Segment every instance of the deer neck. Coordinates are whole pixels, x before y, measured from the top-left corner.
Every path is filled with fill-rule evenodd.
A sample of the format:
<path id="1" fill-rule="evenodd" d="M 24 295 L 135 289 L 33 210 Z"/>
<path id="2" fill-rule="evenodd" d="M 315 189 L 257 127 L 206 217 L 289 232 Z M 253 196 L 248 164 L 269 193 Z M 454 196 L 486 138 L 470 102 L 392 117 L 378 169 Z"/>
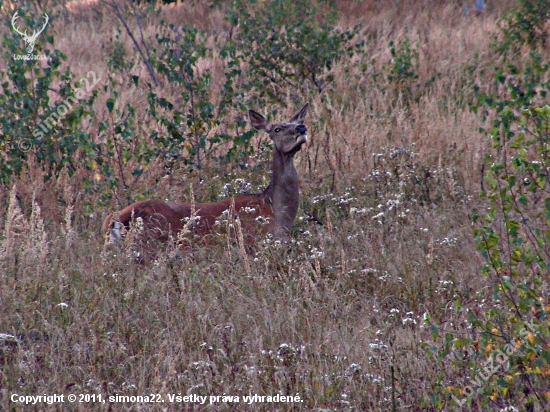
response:
<path id="1" fill-rule="evenodd" d="M 264 192 L 264 195 L 272 206 L 274 218 L 271 228 L 271 232 L 277 237 L 286 236 L 290 235 L 292 226 L 297 214 L 299 203 L 299 180 L 297 172 L 294 165 L 294 153 L 288 154 L 283 154 L 274 147 L 272 169 L 272 175 L 270 183 Z"/>

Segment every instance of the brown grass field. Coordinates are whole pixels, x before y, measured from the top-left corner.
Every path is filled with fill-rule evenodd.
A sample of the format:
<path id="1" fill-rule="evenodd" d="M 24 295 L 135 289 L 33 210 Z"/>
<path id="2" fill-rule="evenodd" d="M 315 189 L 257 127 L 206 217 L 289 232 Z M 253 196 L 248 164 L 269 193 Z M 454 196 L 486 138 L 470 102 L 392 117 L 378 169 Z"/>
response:
<path id="1" fill-rule="evenodd" d="M 422 322 L 426 313 L 442 330 L 470 336 L 466 315 L 455 310 L 458 297 L 469 310 L 483 311 L 492 286 L 480 273 L 484 262 L 473 239 L 471 216 L 487 207 L 479 198 L 482 164 L 491 147 L 488 136 L 478 132 L 484 121 L 457 97 L 468 99 L 470 81 L 482 85 L 490 81 L 482 68 L 491 61 L 490 45 L 498 32 L 497 22 L 514 1 L 490 2 L 485 16 L 463 15 L 463 1 L 424 0 L 408 1 L 341 0 L 336 2 L 339 29 L 361 25 L 358 40 L 367 40 L 359 62 L 342 59 L 330 69 L 335 80 L 321 93 L 282 97 L 284 104 L 250 108 L 284 122 L 308 101 L 311 109 L 306 120 L 310 139 L 295 159 L 301 182 L 301 205 L 291 243 L 262 242 L 251 255 L 242 254 L 235 239 L 223 239 L 217 244 L 178 252 L 169 244 L 151 264 L 136 264 L 128 241 L 122 248 L 105 247 L 100 228 L 106 214 L 147 197 L 181 202 L 221 200 L 224 185 L 238 186 L 237 178 L 246 179 L 255 191 L 268 183 L 270 170 L 265 159 L 255 169 L 239 170 L 229 165 L 226 173 L 208 165 L 200 171 L 177 167 L 166 177 L 161 162 L 151 164 L 142 177 L 133 181 L 127 168 L 129 190 L 115 189 L 107 199 L 99 193 L 82 189 L 87 171 L 61 172 L 49 180 L 31 154 L 22 175 L 0 189 L 0 333 L 14 335 L 18 341 L 0 340 L 0 409 L 7 411 L 398 411 L 465 410 L 443 395 L 443 406 L 437 406 L 435 388 L 456 384 L 465 371 L 446 369 L 429 357 L 427 347 L 434 344 L 429 327 Z M 122 44 L 135 61 L 128 72 L 147 80 L 148 73 L 123 27 L 107 5 L 74 1 L 64 7 L 63 2 L 30 2 L 37 15 L 46 10 L 50 15 L 49 33 L 78 79 L 93 70 L 105 85 L 110 72 L 105 57 L 118 28 Z M 158 13 L 149 12 L 143 22 L 145 39 L 155 36 L 160 19 L 201 29 L 214 50 L 229 37 L 223 2 L 218 7 L 205 0 L 158 7 Z M 389 42 L 399 43 L 407 38 L 418 53 L 415 70 L 421 85 L 437 78 L 418 100 L 387 92 L 388 79 L 369 75 L 391 61 Z M 86 394 L 108 396 L 158 395 L 164 403 L 100 402 L 26 405 L 13 401 L 12 395 Z M 138 87 L 120 87 L 118 104 L 144 109 L 146 104 Z M 219 57 L 203 58 L 197 70 L 211 70 L 213 87 L 223 82 L 223 64 Z M 246 404 L 243 395 L 299 396 L 300 402 Z M 105 104 L 108 95 L 100 86 L 94 113 L 99 122 L 109 117 Z M 3 2 L 1 34 L 9 33 L 13 2 Z M 492 404 L 495 412 L 514 404 L 522 411 L 522 393 Z M 169 401 L 169 395 L 208 396 L 206 403 Z M 222 402 L 222 395 L 240 396 L 240 403 Z M 144 137 L 156 127 L 154 122 L 142 123 Z M 161 92 L 174 98 L 179 91 L 165 88 Z M 130 28 L 139 32 L 135 19 L 129 17 Z M 88 131 L 93 133 L 98 123 L 89 122 Z M 0 61 L 0 68 L 5 71 L 10 62 Z M 323 224 L 309 222 L 310 213 Z M 210 404 L 210 396 L 221 396 Z"/>

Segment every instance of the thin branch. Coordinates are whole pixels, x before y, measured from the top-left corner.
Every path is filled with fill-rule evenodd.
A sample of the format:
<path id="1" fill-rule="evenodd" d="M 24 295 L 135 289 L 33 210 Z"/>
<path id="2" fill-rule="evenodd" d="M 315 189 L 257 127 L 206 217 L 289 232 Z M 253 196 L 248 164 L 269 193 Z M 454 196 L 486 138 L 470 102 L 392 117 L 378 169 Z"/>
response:
<path id="1" fill-rule="evenodd" d="M 110 2 L 105 0 L 101 0 L 101 2 L 113 8 L 116 15 L 119 19 L 125 28 L 128 34 L 132 40 L 136 48 L 140 54 L 151 76 L 156 87 L 160 84 L 158 80 L 155 72 L 150 62 L 149 57 L 145 55 L 143 51 L 130 28 L 127 23 L 122 12 L 119 7 L 115 2 Z M 148 55 L 148 49 L 144 46 Z M 138 23 L 140 27 L 141 31 L 141 24 Z M 143 40 L 143 32 L 142 35 Z"/>
<path id="2" fill-rule="evenodd" d="M 150 62 L 151 60 L 150 51 L 146 43 L 144 38 L 143 27 L 141 23 L 141 17 L 139 11 L 135 6 L 133 1 L 129 1 L 131 6 L 134 11 L 140 32 L 141 41 L 147 55 L 147 61 Z"/>

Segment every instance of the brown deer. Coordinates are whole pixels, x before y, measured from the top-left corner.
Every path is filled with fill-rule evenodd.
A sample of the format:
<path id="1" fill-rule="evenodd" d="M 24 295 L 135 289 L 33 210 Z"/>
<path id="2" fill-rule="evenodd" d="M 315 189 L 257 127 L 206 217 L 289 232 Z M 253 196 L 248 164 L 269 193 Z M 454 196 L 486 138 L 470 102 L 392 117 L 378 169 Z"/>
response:
<path id="1" fill-rule="evenodd" d="M 233 197 L 217 203 L 203 203 L 181 204 L 169 203 L 159 200 L 150 200 L 138 202 L 108 216 L 103 223 L 103 232 L 112 244 L 122 237 L 122 227 L 128 229 L 132 220 L 141 219 L 144 229 L 157 241 L 164 242 L 171 238 L 177 238 L 181 230 L 191 230 L 195 237 L 202 240 L 213 231 L 220 221 L 229 217 L 238 217 L 244 234 L 248 237 L 258 235 L 270 234 L 277 239 L 289 237 L 299 206 L 299 179 L 294 164 L 294 156 L 307 141 L 307 129 L 303 122 L 308 110 L 308 103 L 289 122 L 271 125 L 263 116 L 253 110 L 249 110 L 251 124 L 258 130 L 267 132 L 273 142 L 272 176 L 268 187 L 260 194 L 252 194 Z"/>

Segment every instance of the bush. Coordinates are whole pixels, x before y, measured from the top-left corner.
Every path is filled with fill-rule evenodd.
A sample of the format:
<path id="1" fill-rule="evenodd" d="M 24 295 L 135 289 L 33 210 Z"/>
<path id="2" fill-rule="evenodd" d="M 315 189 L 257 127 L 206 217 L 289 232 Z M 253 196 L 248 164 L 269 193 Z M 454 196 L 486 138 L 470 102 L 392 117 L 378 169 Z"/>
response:
<path id="1" fill-rule="evenodd" d="M 550 404 L 547 394 L 550 365 L 550 306 L 547 301 L 550 271 L 550 199 L 547 189 L 549 181 L 550 107 L 536 102 L 545 100 L 550 89 L 550 82 L 544 79 L 550 68 L 548 64 L 542 65 L 539 57 L 533 52 L 531 61 L 526 61 L 523 68 L 513 67 L 510 76 L 498 75 L 497 80 L 505 84 L 510 96 L 509 100 L 493 101 L 491 105 L 498 113 L 491 132 L 494 153 L 488 160 L 487 187 L 482 193 L 490 202 L 489 212 L 484 216 L 474 215 L 474 221 L 479 224 L 474 233 L 480 249 L 487 263 L 483 270 L 493 288 L 493 307 L 482 314 L 470 313 L 471 326 L 480 329 L 480 345 L 491 351 L 494 359 L 504 352 L 508 363 L 505 377 L 493 380 L 486 390 L 491 392 L 491 400 L 522 399 L 528 410 L 534 410 L 535 405 L 547 410 Z"/>
<path id="2" fill-rule="evenodd" d="M 549 43 L 549 39 L 550 31 L 548 25 L 550 18 L 550 8 L 546 0 L 520 0 L 515 8 L 508 13 L 503 19 L 501 26 L 502 29 L 503 39 L 498 48 L 502 51 L 510 50 L 514 51 L 525 44 L 530 48 L 547 47 Z"/>
<path id="3" fill-rule="evenodd" d="M 2 42 L 7 69 L 0 74 L 1 78 L 0 111 L 4 114 L 0 119 L 0 145 L 4 153 L 0 158 L 0 182 L 5 183 L 20 175 L 30 154 L 36 158 L 48 178 L 65 167 L 71 174 L 80 168 L 90 168 L 91 164 L 86 156 L 97 148 L 84 126 L 93 113 L 92 106 L 98 91 L 95 87 L 99 81 L 94 72 L 90 72 L 78 82 L 69 67 L 60 69 L 67 57 L 57 50 L 43 50 L 43 44 L 54 45 L 54 38 L 47 34 L 49 26 L 34 47 L 33 55 L 45 56 L 45 60 L 32 59 L 28 60 L 15 58 L 24 54 L 24 45 L 20 36 L 13 31 L 5 35 Z M 22 13 L 27 25 L 32 24 L 29 17 Z"/>
<path id="4" fill-rule="evenodd" d="M 171 25 L 161 34 L 156 37 L 157 44 L 154 65 L 158 72 L 163 75 L 173 88 L 181 91 L 180 98 L 181 102 L 176 105 L 158 95 L 152 88 L 148 97 L 151 113 L 169 133 L 154 131 L 152 137 L 158 144 L 158 154 L 172 163 L 180 158 L 191 169 L 202 169 L 208 160 L 221 160 L 226 163 L 233 160 L 239 155 L 251 155 L 249 140 L 253 135 L 252 131 L 240 133 L 246 124 L 244 116 L 240 116 L 236 122 L 229 122 L 227 118 L 230 109 L 235 109 L 243 113 L 246 109 L 232 86 L 234 73 L 230 68 L 226 69 L 226 83 L 221 86 L 221 90 L 216 90 L 211 84 L 211 74 L 208 69 L 201 74 L 197 68 L 199 60 L 211 55 L 213 51 L 207 48 L 205 36 L 196 29 L 190 28 L 177 28 Z M 238 137 L 233 136 L 228 130 L 238 130 Z M 188 156 L 181 154 L 187 152 Z"/>
<path id="5" fill-rule="evenodd" d="M 492 153 L 487 158 L 482 198 L 489 201 L 488 213 L 472 215 L 475 225 L 474 236 L 486 263 L 482 269 L 492 291 L 491 299 L 483 302 L 483 309 L 468 309 L 466 313 L 471 336 L 446 332 L 441 348 L 430 353 L 437 356 L 443 368 L 449 365 L 456 370 L 463 371 L 459 376 L 460 381 L 438 387 L 439 396 L 445 393 L 453 399 L 450 403 L 463 409 L 466 405 L 473 410 L 487 409 L 491 404 L 503 409 L 512 402 L 528 411 L 548 410 L 550 403 L 548 396 L 548 375 L 550 368 L 550 305 L 548 301 L 550 266 L 550 198 L 548 191 L 550 158 L 550 107 L 545 104 L 550 88 L 548 77 L 550 66 L 542 63 L 539 55 L 532 51 L 530 58 L 518 65 L 509 64 L 495 70 L 495 82 L 506 89 L 500 95 L 480 96 L 480 100 L 494 115 L 492 129 L 486 132 L 492 141 Z M 462 313 L 468 297 L 458 297 L 455 302 L 457 312 Z M 438 340 L 440 329 L 432 324 L 433 339 Z"/>
<path id="6" fill-rule="evenodd" d="M 243 77 L 241 85 L 244 91 L 256 94 L 254 105 L 263 106 L 269 103 L 283 103 L 290 93 L 291 98 L 303 100 L 302 96 L 311 93 L 321 93 L 332 81 L 331 69 L 336 61 L 345 57 L 351 58 L 361 47 L 362 43 L 353 44 L 358 32 L 358 27 L 345 31 L 340 31 L 334 27 L 335 14 L 331 13 L 321 16 L 314 2 L 302 0 L 271 0 L 257 4 L 251 0 L 238 0 L 231 3 L 228 11 L 227 18 L 234 28 L 235 35 L 223 50 L 223 55 L 231 58 L 230 66 L 242 71 Z"/>

